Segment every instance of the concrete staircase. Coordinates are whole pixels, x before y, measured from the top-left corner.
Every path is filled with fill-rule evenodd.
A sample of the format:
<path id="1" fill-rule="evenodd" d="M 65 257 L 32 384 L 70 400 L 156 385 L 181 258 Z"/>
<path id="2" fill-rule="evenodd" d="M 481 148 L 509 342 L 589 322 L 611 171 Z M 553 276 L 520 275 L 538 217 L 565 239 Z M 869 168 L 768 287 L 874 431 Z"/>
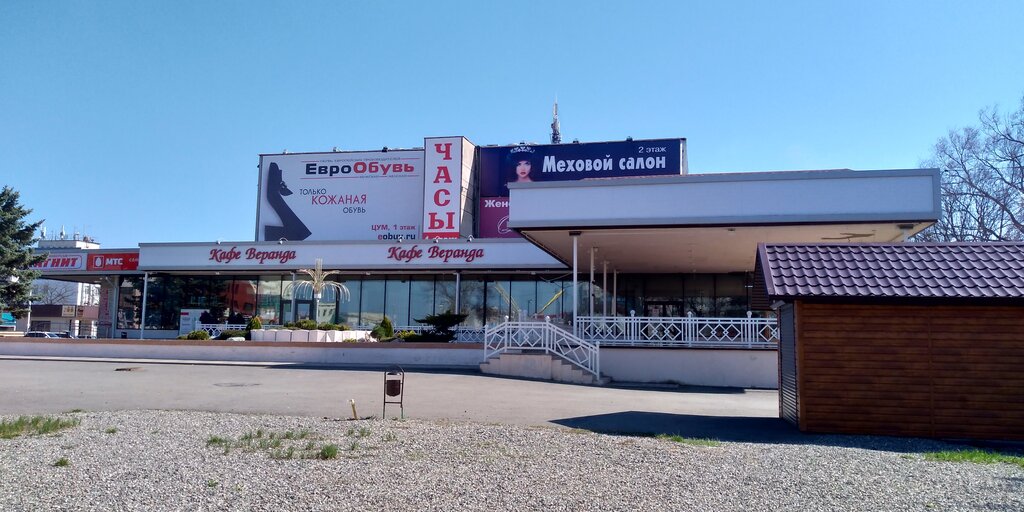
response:
<path id="1" fill-rule="evenodd" d="M 524 352 L 509 350 L 479 365 L 481 372 L 486 374 L 521 377 L 538 379 L 577 384 L 596 385 L 605 385 L 611 380 L 606 378 L 597 379 L 590 373 L 553 355 Z"/>

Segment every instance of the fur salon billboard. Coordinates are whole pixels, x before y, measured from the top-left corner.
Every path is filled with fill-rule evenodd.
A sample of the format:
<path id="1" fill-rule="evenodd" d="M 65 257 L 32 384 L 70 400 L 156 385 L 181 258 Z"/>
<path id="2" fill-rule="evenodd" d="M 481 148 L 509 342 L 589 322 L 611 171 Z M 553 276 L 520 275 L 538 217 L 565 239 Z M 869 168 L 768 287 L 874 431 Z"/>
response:
<path id="1" fill-rule="evenodd" d="M 610 142 L 549 145 L 522 145 L 499 147 L 480 147 L 477 156 L 480 175 L 479 228 L 480 236 L 486 238 L 518 237 L 508 227 L 508 182 L 566 181 L 590 178 L 606 178 L 687 174 L 686 139 L 660 139 L 655 140 L 633 140 Z"/>
<path id="2" fill-rule="evenodd" d="M 424 152 L 420 150 L 393 150 L 389 151 L 277 154 L 260 155 L 259 190 L 256 241 L 345 240 L 387 240 L 414 239 L 420 236 L 423 211 L 423 170 Z"/>

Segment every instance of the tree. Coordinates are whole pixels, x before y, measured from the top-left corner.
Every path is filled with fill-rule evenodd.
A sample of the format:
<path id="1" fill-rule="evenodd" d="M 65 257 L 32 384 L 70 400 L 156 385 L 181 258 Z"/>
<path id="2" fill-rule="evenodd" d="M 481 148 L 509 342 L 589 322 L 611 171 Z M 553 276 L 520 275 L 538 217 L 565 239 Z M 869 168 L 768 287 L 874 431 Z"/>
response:
<path id="1" fill-rule="evenodd" d="M 20 206 L 19 193 L 5 185 L 0 192 L 0 310 L 10 311 L 18 319 L 27 312 L 27 303 L 32 299 L 31 292 L 32 281 L 39 276 L 39 272 L 31 270 L 30 266 L 42 262 L 46 255 L 34 253 L 31 247 L 35 233 L 42 221 L 29 224 L 24 219 L 33 211 Z"/>
<path id="2" fill-rule="evenodd" d="M 942 191 L 943 213 L 936 225 L 922 233 L 917 239 L 928 241 L 999 241 L 1024 239 L 1024 97 L 1022 97 L 1019 109 L 1002 115 L 996 106 L 979 111 L 979 126 L 952 130 L 935 144 L 932 157 L 924 165 L 942 168 Z"/>
<path id="3" fill-rule="evenodd" d="M 67 283 L 42 280 L 33 286 L 33 293 L 40 304 L 71 304 L 75 303 L 75 283 Z"/>

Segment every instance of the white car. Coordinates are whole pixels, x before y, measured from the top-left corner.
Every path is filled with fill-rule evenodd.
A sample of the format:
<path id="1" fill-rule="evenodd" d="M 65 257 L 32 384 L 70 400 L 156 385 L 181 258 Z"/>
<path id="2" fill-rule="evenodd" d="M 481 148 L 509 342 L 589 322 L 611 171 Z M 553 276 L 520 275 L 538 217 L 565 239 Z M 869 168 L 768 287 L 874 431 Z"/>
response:
<path id="1" fill-rule="evenodd" d="M 42 331 L 29 331 L 24 334 L 24 337 L 43 338 L 56 338 L 60 337 L 54 333 Z"/>

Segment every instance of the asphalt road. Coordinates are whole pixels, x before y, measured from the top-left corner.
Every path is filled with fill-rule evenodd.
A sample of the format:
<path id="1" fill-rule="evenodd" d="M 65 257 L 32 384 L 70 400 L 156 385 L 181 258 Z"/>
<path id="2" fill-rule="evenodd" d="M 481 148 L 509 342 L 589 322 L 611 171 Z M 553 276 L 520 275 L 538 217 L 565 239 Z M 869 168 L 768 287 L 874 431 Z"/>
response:
<path id="1" fill-rule="evenodd" d="M 79 408 L 87 411 L 155 409 L 291 415 L 342 418 L 351 416 L 350 398 L 355 400 L 359 417 L 382 415 L 383 371 L 279 364 L 265 365 L 170 363 L 157 364 L 126 361 L 43 360 L 0 357 L 0 415 L 57 413 Z M 405 417 L 541 425 L 555 425 L 609 432 L 664 433 L 742 441 L 777 441 L 797 435 L 794 430 L 779 419 L 776 391 L 723 388 L 697 388 L 675 387 L 653 388 L 594 387 L 489 376 L 474 373 L 411 371 L 405 375 Z M 397 405 L 388 405 L 386 417 L 398 417 L 401 412 Z"/>

